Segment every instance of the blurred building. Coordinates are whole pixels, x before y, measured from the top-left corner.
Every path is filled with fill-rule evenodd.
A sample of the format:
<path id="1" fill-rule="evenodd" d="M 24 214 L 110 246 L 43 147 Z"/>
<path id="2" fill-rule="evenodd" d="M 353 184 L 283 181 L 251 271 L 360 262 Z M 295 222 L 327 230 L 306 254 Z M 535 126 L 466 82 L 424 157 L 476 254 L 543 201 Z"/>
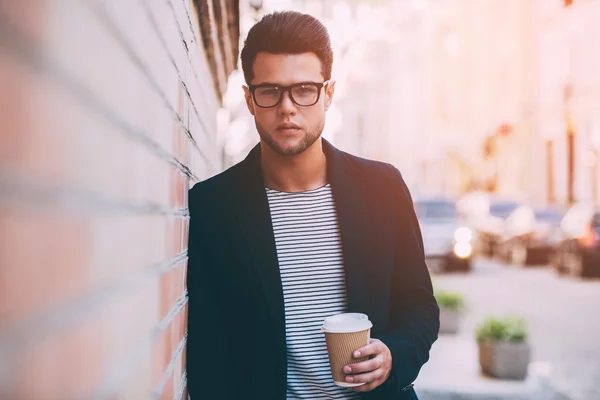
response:
<path id="1" fill-rule="evenodd" d="M 295 9 L 313 14 L 327 24 L 335 50 L 334 75 L 337 90 L 324 135 L 342 149 L 365 157 L 389 162 L 401 169 L 411 189 L 421 192 L 445 193 L 454 196 L 476 188 L 538 203 L 600 199 L 599 159 L 598 85 L 599 46 L 594 46 L 594 38 L 598 36 L 598 1 L 532 0 L 361 1 L 357 0 L 264 0 L 264 12 L 281 9 Z M 239 161 L 259 139 L 238 88 L 244 82 L 239 74 L 231 85 L 233 106 L 228 107 L 229 154 L 227 164 Z M 255 22 L 256 17 L 248 17 L 248 28 Z"/>
<path id="2" fill-rule="evenodd" d="M 531 182 L 529 159 L 532 133 L 531 121 L 523 116 L 532 105 L 531 76 L 533 72 L 532 10 L 531 2 L 519 0 L 500 0 L 478 1 L 451 0 L 442 2 L 430 2 L 427 8 L 428 40 L 428 113 L 427 146 L 436 147 L 435 156 L 427 160 L 428 174 L 423 177 L 431 187 L 448 194 L 458 194 L 475 187 L 516 195 L 522 192 Z"/>
<path id="3" fill-rule="evenodd" d="M 223 166 L 215 116 L 238 55 L 239 21 L 238 2 L 230 0 L 104 1 L 0 1 L 0 253 L 0 399 L 183 399 L 185 394 L 186 294 L 185 279 L 188 216 L 186 191 L 195 182 L 219 172 Z"/>
<path id="4" fill-rule="evenodd" d="M 474 1 L 450 0 L 424 2 L 420 23 L 426 28 L 412 30 L 411 42 L 425 49 L 426 56 L 418 58 L 417 65 L 426 72 L 421 74 L 397 68 L 392 69 L 410 75 L 412 82 L 419 82 L 418 88 L 425 86 L 425 108 L 417 125 L 426 127 L 416 131 L 419 145 L 415 161 L 414 147 L 403 145 L 405 151 L 402 155 L 419 173 L 419 187 L 423 190 L 455 195 L 471 189 L 483 189 L 538 203 L 569 203 L 580 200 L 600 201 L 599 145 L 598 110 L 600 106 L 598 65 L 600 48 L 593 39 L 598 37 L 599 3 L 595 1 L 538 0 L 534 1 L 504 0 Z M 399 36 L 391 46 L 401 53 L 412 46 Z M 409 93 L 416 93 L 407 81 L 399 85 Z M 422 98 L 416 95 L 412 106 L 421 107 Z M 385 145 L 394 148 L 392 139 L 386 138 Z M 391 73 L 383 67 L 378 67 L 386 77 Z M 372 49 L 373 54 L 385 52 L 380 49 Z"/>
<path id="5" fill-rule="evenodd" d="M 407 183 L 414 191 L 424 189 L 421 174 L 417 166 L 426 150 L 422 141 L 425 130 L 425 108 L 426 104 L 425 81 L 424 1 L 408 1 L 404 2 L 347 2 L 349 22 L 344 25 L 354 27 L 345 34 L 347 40 L 336 58 L 336 77 L 340 77 L 334 102 L 338 105 L 341 118 L 335 136 L 335 143 L 342 149 L 361 156 L 394 164 L 402 172 Z"/>
<path id="6" fill-rule="evenodd" d="M 536 73 L 533 79 L 536 83 L 534 119 L 536 128 L 534 173 L 536 177 L 532 189 L 536 201 L 564 204 L 576 201 L 593 201 L 600 205 L 600 161 L 598 157 L 600 147 L 600 52 L 597 40 L 600 35 L 600 2 L 576 0 L 572 1 L 559 0 L 553 1 L 537 0 L 535 4 L 536 62 Z"/>
<path id="7" fill-rule="evenodd" d="M 600 201 L 600 178 L 598 162 L 600 87 L 599 83 L 600 47 L 595 44 L 595 38 L 599 37 L 600 4 L 596 1 L 574 0 L 499 1 L 492 0 L 483 2 L 455 0 L 442 2 L 429 2 L 427 22 L 429 27 L 428 92 L 428 148 L 437 146 L 436 157 L 428 161 L 424 180 L 428 186 L 444 192 L 459 193 L 470 187 L 493 191 L 536 203 L 553 203 L 566 204 L 582 200 Z"/>

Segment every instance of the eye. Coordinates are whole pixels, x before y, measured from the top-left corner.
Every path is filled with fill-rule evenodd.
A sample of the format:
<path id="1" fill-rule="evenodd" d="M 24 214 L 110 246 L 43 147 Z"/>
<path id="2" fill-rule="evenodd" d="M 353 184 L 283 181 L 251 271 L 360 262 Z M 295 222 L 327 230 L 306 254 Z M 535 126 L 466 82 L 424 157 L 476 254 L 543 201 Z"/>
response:
<path id="1" fill-rule="evenodd" d="M 297 90 L 302 94 L 308 94 L 313 93 L 317 90 L 316 89 L 313 85 L 301 85 Z"/>
<path id="2" fill-rule="evenodd" d="M 279 89 L 276 87 L 264 87 L 258 89 L 258 93 L 261 95 L 266 95 L 268 96 L 275 95 L 279 94 Z"/>

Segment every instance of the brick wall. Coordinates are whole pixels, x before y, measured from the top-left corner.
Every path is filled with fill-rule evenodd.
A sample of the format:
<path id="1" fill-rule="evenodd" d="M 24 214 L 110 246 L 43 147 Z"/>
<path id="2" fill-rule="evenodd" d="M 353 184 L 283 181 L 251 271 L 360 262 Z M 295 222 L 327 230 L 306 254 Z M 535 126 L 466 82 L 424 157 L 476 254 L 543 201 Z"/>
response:
<path id="1" fill-rule="evenodd" d="M 0 399 L 33 400 L 108 399 L 179 399 L 185 396 L 184 352 L 186 335 L 186 301 L 185 278 L 188 213 L 187 192 L 190 185 L 221 170 L 221 158 L 216 136 L 216 114 L 228 75 L 233 69 L 238 52 L 237 2 L 226 0 L 101 0 L 69 1 L 43 0 L 0 0 Z"/>

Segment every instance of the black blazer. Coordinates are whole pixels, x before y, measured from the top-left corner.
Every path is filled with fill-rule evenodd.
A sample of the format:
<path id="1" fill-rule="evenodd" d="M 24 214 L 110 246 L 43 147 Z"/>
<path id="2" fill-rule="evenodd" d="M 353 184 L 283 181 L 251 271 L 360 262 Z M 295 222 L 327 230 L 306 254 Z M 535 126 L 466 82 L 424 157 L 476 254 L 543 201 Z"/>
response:
<path id="1" fill-rule="evenodd" d="M 285 400 L 287 360 L 283 294 L 268 203 L 260 166 L 260 146 L 256 146 L 244 161 L 216 176 L 195 185 L 189 192 L 190 225 L 189 238 L 189 261 L 187 273 L 188 307 L 188 333 L 186 357 L 187 383 L 192 400 L 241 399 L 264 399 Z M 422 239 L 409 192 L 399 172 L 391 165 L 362 159 L 340 151 L 323 139 L 327 163 L 328 180 L 331 184 L 339 219 L 347 284 L 348 312 L 366 313 L 374 325 L 370 335 L 381 340 L 391 349 L 393 361 L 392 375 L 382 386 L 363 395 L 363 399 L 417 399 L 411 384 L 428 358 L 430 349 L 439 334 L 439 310 L 433 295 L 430 277 L 424 261 Z"/>

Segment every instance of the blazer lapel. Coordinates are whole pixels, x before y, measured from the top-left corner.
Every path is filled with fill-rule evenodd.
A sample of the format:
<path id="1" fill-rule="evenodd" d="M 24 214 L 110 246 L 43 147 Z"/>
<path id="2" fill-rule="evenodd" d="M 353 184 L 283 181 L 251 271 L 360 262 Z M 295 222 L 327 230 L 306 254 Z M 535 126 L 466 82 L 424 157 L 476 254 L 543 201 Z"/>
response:
<path id="1" fill-rule="evenodd" d="M 240 222 L 239 226 L 246 241 L 266 296 L 277 327 L 281 330 L 285 339 L 285 328 L 284 301 L 275 241 L 268 201 L 260 166 L 260 145 L 256 145 L 242 163 L 240 170 L 239 184 L 237 188 L 233 188 L 234 213 Z"/>
<path id="2" fill-rule="evenodd" d="M 358 179 L 358 174 L 349 163 L 345 155 L 334 147 L 328 142 L 323 139 L 323 146 L 327 159 L 328 179 L 331 184 L 337 211 L 343 246 L 343 256 L 346 275 L 346 281 L 348 300 L 348 311 L 369 313 L 370 309 L 368 298 L 373 295 L 369 291 L 369 279 L 368 266 L 375 261 L 366 250 L 365 238 L 371 231 L 367 214 L 369 206 L 364 196 L 361 183 Z"/>

